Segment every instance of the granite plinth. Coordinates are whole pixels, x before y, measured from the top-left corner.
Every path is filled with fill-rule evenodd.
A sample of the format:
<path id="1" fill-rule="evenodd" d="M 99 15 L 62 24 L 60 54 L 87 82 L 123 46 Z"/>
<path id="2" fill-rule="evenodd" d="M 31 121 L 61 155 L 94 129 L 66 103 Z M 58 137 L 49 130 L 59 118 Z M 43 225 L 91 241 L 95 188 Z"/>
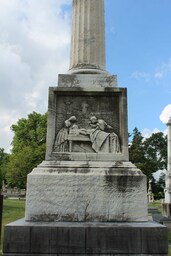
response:
<path id="1" fill-rule="evenodd" d="M 26 221 L 100 221 L 104 222 L 113 221 L 134 221 L 136 222 L 148 220 L 147 208 L 146 185 L 146 176 L 130 162 L 109 162 L 59 161 L 45 161 L 36 168 L 28 175 L 27 184 L 26 207 Z"/>
<path id="2" fill-rule="evenodd" d="M 123 255 L 156 255 L 167 255 L 167 228 L 154 222 L 138 223 L 101 223 L 97 222 L 93 223 L 87 223 L 83 222 L 79 223 L 67 222 L 25 222 L 23 219 L 6 225 L 5 230 L 3 252 L 4 250 L 4 256 L 13 255 L 19 256 L 20 255 L 71 255 Z"/>

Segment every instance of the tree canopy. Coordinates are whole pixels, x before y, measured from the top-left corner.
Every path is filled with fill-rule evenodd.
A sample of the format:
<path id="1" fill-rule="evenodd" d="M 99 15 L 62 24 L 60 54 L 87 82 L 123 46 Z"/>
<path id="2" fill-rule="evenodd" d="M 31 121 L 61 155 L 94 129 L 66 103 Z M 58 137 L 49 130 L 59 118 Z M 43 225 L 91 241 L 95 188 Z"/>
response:
<path id="1" fill-rule="evenodd" d="M 0 189 L 2 189 L 2 183 L 4 179 L 4 182 L 6 178 L 5 171 L 6 166 L 9 161 L 9 154 L 5 153 L 5 150 L 2 148 L 0 148 Z"/>
<path id="2" fill-rule="evenodd" d="M 23 118 L 18 120 L 18 122 L 11 127 L 14 134 L 12 145 L 12 153 L 10 156 L 8 164 L 6 166 L 6 178 L 8 185 L 13 187 L 15 186 L 19 188 L 26 188 L 26 182 L 27 174 L 45 158 L 46 131 L 47 123 L 47 114 L 42 115 L 34 112 L 30 114 L 29 113 L 28 118 Z"/>
<path id="3" fill-rule="evenodd" d="M 157 171 L 160 170 L 165 170 L 167 166 L 167 136 L 162 133 L 163 132 L 154 133 L 148 138 L 145 139 L 142 135 L 138 130 L 139 129 L 135 128 L 132 135 L 133 137 L 131 143 L 129 147 L 129 151 L 130 161 L 131 161 L 146 175 L 148 179 L 152 179 L 152 174 Z"/>

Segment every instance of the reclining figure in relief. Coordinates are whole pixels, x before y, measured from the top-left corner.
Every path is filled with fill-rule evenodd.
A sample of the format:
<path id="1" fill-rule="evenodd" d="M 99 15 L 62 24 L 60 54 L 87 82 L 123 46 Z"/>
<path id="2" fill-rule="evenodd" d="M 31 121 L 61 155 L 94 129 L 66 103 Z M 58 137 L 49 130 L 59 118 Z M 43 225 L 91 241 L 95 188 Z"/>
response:
<path id="1" fill-rule="evenodd" d="M 120 145 L 119 140 L 117 134 L 113 132 L 113 128 L 109 125 L 102 119 L 98 119 L 94 116 L 93 115 L 90 119 L 90 120 L 89 124 L 91 128 L 86 130 L 87 129 L 80 129 L 79 132 L 81 134 L 87 134 L 90 136 L 90 140 L 92 144 L 92 147 L 96 153 L 119 153 L 120 151 Z"/>

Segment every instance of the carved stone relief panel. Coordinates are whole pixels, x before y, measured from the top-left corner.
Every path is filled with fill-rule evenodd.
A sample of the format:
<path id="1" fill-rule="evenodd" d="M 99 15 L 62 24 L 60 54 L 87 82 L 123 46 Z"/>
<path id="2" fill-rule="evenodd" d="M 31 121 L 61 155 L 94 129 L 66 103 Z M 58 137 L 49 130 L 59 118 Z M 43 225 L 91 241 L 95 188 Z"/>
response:
<path id="1" fill-rule="evenodd" d="M 46 149 L 46 160 L 75 160 L 73 161 L 88 159 L 100 160 L 102 156 L 104 160 L 106 159 L 114 161 L 126 161 L 129 159 L 128 152 L 128 140 L 127 117 L 127 92 L 125 88 L 87 88 L 89 89 L 81 88 L 72 88 L 50 87 L 49 92 L 48 115 L 48 123 Z"/>
<path id="2" fill-rule="evenodd" d="M 121 149 L 120 140 L 120 133 L 119 124 L 120 120 L 119 109 L 119 99 L 118 95 L 112 95 L 114 96 L 100 94 L 96 95 L 85 94 L 83 95 L 57 95 L 56 102 L 56 119 L 55 138 L 53 150 L 56 152 L 76 152 L 99 153 L 120 153 Z"/>

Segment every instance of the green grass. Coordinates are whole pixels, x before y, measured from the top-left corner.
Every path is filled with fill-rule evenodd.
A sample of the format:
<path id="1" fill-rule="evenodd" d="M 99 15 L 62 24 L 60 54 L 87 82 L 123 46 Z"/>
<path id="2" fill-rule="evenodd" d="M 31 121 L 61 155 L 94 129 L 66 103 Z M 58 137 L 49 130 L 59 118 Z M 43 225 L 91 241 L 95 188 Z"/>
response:
<path id="1" fill-rule="evenodd" d="M 24 217 L 25 207 L 25 201 L 21 200 L 17 200 L 5 199 L 3 203 L 3 212 L 2 225 L 1 242 L 1 246 L 2 248 L 2 243 L 4 235 L 4 226 L 7 224 L 16 220 Z M 153 202 L 155 203 L 151 203 L 149 206 L 153 207 L 157 207 L 161 213 L 161 203 L 159 202 Z M 169 249 L 169 253 L 168 256 L 171 256 L 171 230 L 168 234 Z M 1 253 L 0 251 L 0 255 L 2 255 Z"/>
<path id="2" fill-rule="evenodd" d="M 168 256 L 171 256 L 171 245 L 169 245 L 169 249 Z"/>
<path id="3" fill-rule="evenodd" d="M 162 205 L 160 201 L 156 201 L 152 203 L 149 203 L 149 206 L 151 207 L 155 207 L 160 211 L 158 212 L 162 213 Z M 171 256 L 171 231 L 168 231 L 168 236 L 169 250 L 168 256 Z"/>
<path id="4" fill-rule="evenodd" d="M 25 202 L 24 200 L 12 199 L 5 199 L 3 203 L 3 225 L 4 225 L 10 222 L 24 217 L 25 206 Z"/>
<path id="5" fill-rule="evenodd" d="M 20 200 L 16 199 L 17 200 L 11 199 L 5 199 L 3 202 L 3 207 L 2 224 L 1 240 L 1 244 L 0 251 L 2 251 L 2 247 L 4 234 L 4 226 L 7 224 L 16 220 L 24 217 L 25 207 L 25 202 L 24 200 Z M 2 255 L 1 252 L 0 255 Z"/>
<path id="6" fill-rule="evenodd" d="M 162 205 L 160 201 L 156 201 L 152 203 L 149 203 L 149 207 L 154 207 L 158 209 L 160 213 L 161 212 L 162 214 Z"/>

